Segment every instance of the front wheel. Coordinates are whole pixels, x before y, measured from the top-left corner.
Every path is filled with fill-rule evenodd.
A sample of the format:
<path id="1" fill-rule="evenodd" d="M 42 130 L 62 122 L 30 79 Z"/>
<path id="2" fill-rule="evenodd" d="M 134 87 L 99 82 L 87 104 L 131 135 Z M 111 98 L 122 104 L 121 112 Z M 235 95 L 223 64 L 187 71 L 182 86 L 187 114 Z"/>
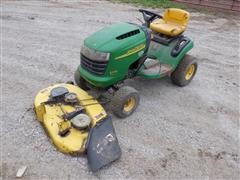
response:
<path id="1" fill-rule="evenodd" d="M 81 77 L 78 69 L 77 69 L 74 74 L 74 78 L 75 82 L 81 89 L 85 90 L 89 90 L 89 86 L 88 88 L 86 80 L 82 77 Z"/>
<path id="2" fill-rule="evenodd" d="M 186 55 L 181 61 L 175 70 L 171 75 L 171 79 L 173 83 L 181 87 L 188 85 L 191 81 L 195 75 L 197 71 L 198 65 L 194 57 L 190 56 L 191 55 Z"/>
<path id="3" fill-rule="evenodd" d="M 124 118 L 129 116 L 135 111 L 139 104 L 140 98 L 139 94 L 137 90 L 129 86 L 123 86 L 117 91 L 115 93 L 112 100 L 112 110 L 115 115 L 121 118 Z"/>

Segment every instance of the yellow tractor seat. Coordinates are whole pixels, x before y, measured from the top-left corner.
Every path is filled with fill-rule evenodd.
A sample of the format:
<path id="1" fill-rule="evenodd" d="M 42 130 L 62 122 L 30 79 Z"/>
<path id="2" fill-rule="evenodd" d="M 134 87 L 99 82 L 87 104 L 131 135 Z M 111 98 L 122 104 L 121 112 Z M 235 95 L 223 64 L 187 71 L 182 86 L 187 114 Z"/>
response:
<path id="1" fill-rule="evenodd" d="M 162 19 L 157 19 L 150 24 L 150 29 L 156 32 L 166 35 L 171 36 L 175 36 L 179 35 L 184 32 L 187 26 L 190 16 L 190 14 L 186 11 L 180 9 L 174 8 L 170 8 L 165 11 Z"/>

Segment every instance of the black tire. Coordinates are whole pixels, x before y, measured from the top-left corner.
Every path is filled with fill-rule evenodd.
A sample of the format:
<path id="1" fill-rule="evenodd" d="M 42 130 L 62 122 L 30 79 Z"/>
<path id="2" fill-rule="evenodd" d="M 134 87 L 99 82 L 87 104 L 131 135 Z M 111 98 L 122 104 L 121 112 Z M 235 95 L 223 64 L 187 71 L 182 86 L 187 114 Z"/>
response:
<path id="1" fill-rule="evenodd" d="M 174 84 L 181 87 L 188 85 L 191 82 L 195 75 L 197 71 L 198 65 L 195 58 L 189 55 L 186 55 L 181 61 L 175 70 L 171 75 L 171 79 Z M 187 72 L 192 65 L 194 66 L 194 71 L 191 76 L 190 78 L 186 79 L 186 76 Z"/>
<path id="2" fill-rule="evenodd" d="M 117 91 L 116 91 L 114 95 L 111 103 L 113 112 L 117 117 L 124 118 L 129 116 L 135 111 L 139 104 L 140 98 L 139 94 L 137 90 L 129 86 L 123 86 Z M 130 101 L 134 101 L 134 103 L 133 107 L 128 110 L 130 111 L 126 111 L 125 109 L 125 105 Z"/>
<path id="3" fill-rule="evenodd" d="M 77 69 L 74 74 L 74 78 L 75 82 L 81 89 L 85 90 L 89 90 L 89 86 L 88 88 L 87 83 L 85 79 L 80 76 L 79 71 L 78 69 Z"/>

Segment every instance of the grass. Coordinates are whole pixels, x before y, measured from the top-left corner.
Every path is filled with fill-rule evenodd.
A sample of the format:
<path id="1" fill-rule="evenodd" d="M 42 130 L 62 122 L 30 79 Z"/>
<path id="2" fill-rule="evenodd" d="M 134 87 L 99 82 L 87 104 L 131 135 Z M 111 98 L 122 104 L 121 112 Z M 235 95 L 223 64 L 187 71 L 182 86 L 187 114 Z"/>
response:
<path id="1" fill-rule="evenodd" d="M 171 7 L 180 8 L 184 9 L 184 5 L 178 4 L 173 2 L 169 0 L 112 0 L 110 1 L 119 2 L 128 3 L 132 4 L 139 5 L 146 7 L 157 8 L 167 8 Z"/>

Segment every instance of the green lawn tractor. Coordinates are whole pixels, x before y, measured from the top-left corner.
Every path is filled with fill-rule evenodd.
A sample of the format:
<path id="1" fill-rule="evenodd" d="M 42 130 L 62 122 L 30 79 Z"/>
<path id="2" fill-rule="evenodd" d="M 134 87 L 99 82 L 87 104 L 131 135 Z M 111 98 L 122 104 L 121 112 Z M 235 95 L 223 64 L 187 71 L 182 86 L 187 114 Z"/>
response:
<path id="1" fill-rule="evenodd" d="M 188 23 L 190 16 L 188 12 L 180 9 L 170 8 L 165 10 L 163 16 L 147 10 L 139 9 L 143 16 L 144 22 L 140 25 L 132 23 L 125 23 L 113 24 L 98 31 L 85 39 L 81 51 L 81 58 L 80 65 L 75 73 L 75 81 L 78 86 L 85 90 L 91 88 L 104 90 L 112 94 L 111 98 L 112 110 L 116 116 L 123 118 L 131 115 L 138 106 L 140 98 L 138 91 L 131 87 L 123 85 L 124 80 L 138 76 L 145 78 L 152 79 L 162 78 L 169 75 L 173 83 L 179 86 L 184 86 L 190 83 L 197 71 L 197 63 L 193 57 L 187 54 L 193 47 L 193 41 L 189 38 L 183 35 Z"/>

